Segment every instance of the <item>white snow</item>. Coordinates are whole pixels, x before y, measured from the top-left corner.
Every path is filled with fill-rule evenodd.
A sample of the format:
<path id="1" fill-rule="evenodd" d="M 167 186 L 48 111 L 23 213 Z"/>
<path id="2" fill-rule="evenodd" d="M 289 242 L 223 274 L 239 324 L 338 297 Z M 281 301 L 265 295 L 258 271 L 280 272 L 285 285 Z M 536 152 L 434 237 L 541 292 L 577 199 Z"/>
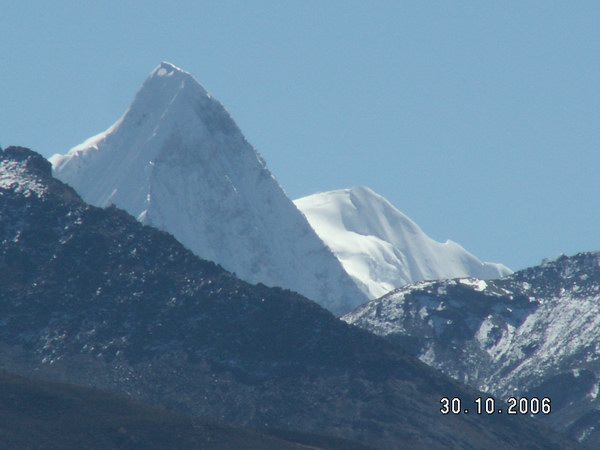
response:
<path id="1" fill-rule="evenodd" d="M 356 287 L 339 262 L 314 232 L 304 217 L 287 197 L 257 152 L 246 140 L 224 107 L 207 93 L 188 73 L 168 63 L 161 63 L 145 82 L 127 112 L 110 128 L 69 151 L 66 155 L 55 155 L 51 160 L 57 177 L 74 187 L 87 202 L 101 207 L 113 203 L 144 222 L 169 232 L 200 257 L 215 261 L 247 281 L 288 288 L 309 297 L 336 313 L 346 312 L 367 300 L 366 296 Z"/>
<path id="2" fill-rule="evenodd" d="M 45 193 L 47 189 L 45 185 L 34 175 L 26 168 L 23 162 L 11 160 L 7 159 L 8 160 L 0 160 L 0 188 L 5 189 L 9 189 L 28 197 L 32 195 L 39 197 L 42 197 Z"/>
<path id="3" fill-rule="evenodd" d="M 487 283 L 483 280 L 478 279 L 474 278 L 466 278 L 464 279 L 460 279 L 459 281 L 460 283 L 473 288 L 475 290 L 480 292 L 484 291 L 487 287 Z"/>
<path id="4" fill-rule="evenodd" d="M 393 289 L 416 281 L 465 277 L 474 277 L 487 279 L 498 278 L 511 273 L 510 269 L 500 264 L 482 262 L 455 242 L 439 243 L 430 238 L 411 220 L 381 196 L 365 186 L 316 194 L 295 200 L 296 206 L 302 211 L 318 234 L 334 253 L 357 284 L 371 298 L 378 298 Z"/>

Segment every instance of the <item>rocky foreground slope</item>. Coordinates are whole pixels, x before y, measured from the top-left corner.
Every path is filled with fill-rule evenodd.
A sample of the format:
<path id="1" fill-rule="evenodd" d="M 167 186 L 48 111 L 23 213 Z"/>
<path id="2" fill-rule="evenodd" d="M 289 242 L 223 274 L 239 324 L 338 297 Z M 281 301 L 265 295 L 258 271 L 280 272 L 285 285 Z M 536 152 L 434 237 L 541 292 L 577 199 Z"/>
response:
<path id="1" fill-rule="evenodd" d="M 298 433 L 290 435 L 280 432 L 273 436 L 248 429 L 238 428 L 170 412 L 119 396 L 109 392 L 77 386 L 22 377 L 3 372 L 0 376 L 0 441 L 3 448 L 14 449 L 48 450 L 83 449 L 114 450 L 120 449 L 153 450 L 176 449 L 180 450 L 265 449 L 282 449 L 297 450 L 306 449 L 308 445 L 323 449 L 369 450 L 368 448 L 352 442 L 318 435 L 305 435 Z"/>
<path id="2" fill-rule="evenodd" d="M 106 388 L 192 415 L 206 416 L 239 425 L 290 429 L 326 434 L 361 441 L 382 448 L 514 448 L 561 449 L 575 447 L 575 443 L 556 435 L 525 416 L 440 415 L 440 396 L 474 398 L 477 393 L 449 379 L 381 338 L 340 321 L 320 306 L 290 291 L 245 283 L 215 264 L 197 258 L 168 234 L 143 225 L 126 213 L 113 207 L 102 209 L 85 204 L 71 188 L 51 177 L 50 163 L 30 150 L 11 147 L 0 153 L 0 366 L 12 371 Z"/>

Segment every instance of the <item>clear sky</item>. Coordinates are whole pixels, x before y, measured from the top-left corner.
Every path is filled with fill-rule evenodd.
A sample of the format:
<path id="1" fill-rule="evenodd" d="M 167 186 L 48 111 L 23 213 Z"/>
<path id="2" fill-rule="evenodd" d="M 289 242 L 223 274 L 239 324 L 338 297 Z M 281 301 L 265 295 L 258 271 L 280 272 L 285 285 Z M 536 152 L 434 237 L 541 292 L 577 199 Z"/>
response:
<path id="1" fill-rule="evenodd" d="M 365 185 L 383 195 L 437 240 L 453 239 L 484 260 L 504 262 L 515 270 L 539 263 L 542 258 L 600 248 L 600 1 L 335 1 L 331 0 L 175 1 L 18 1 L 0 0 L 0 145 L 23 144 L 48 156 L 68 149 L 111 125 L 125 110 L 144 79 L 160 61 L 167 60 L 192 73 L 227 108 L 292 199 L 323 190 Z"/>

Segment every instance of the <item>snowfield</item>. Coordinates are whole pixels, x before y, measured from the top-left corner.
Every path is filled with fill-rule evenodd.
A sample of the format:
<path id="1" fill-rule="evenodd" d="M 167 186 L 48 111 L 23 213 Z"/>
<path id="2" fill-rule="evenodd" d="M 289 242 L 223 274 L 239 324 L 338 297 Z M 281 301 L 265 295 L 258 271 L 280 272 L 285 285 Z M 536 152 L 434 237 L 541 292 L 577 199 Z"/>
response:
<path id="1" fill-rule="evenodd" d="M 296 200 L 295 204 L 304 214 L 317 233 L 343 264 L 344 268 L 369 298 L 377 298 L 401 286 L 419 281 L 465 277 L 475 277 L 483 279 L 497 278 L 510 274 L 511 270 L 501 264 L 482 262 L 458 244 L 451 241 L 440 243 L 430 238 L 411 220 L 381 196 L 365 186 L 316 194 Z"/>

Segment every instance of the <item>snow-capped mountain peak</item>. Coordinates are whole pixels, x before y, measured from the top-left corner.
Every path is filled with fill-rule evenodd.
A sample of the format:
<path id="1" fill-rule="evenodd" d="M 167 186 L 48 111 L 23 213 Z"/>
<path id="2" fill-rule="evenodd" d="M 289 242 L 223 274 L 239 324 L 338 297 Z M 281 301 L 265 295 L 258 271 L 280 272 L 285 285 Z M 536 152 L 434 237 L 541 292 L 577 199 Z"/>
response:
<path id="1" fill-rule="evenodd" d="M 222 144 L 221 148 L 231 148 L 231 142 L 222 142 L 228 139 L 238 146 L 245 139 L 223 106 L 216 100 L 210 97 L 204 88 L 188 73 L 169 63 L 163 62 L 153 70 L 136 95 L 133 102 L 123 117 L 108 129 L 72 149 L 65 155 L 55 155 L 50 159 L 58 176 L 64 181 L 76 187 L 84 199 L 103 205 L 114 203 L 124 208 L 137 217 L 146 211 L 149 199 L 148 192 L 154 161 L 166 146 L 173 147 L 173 142 L 168 142 L 183 136 L 190 140 L 217 137 Z M 96 166 L 98 179 L 84 183 L 77 181 L 90 165 Z"/>
<path id="2" fill-rule="evenodd" d="M 500 264 L 484 263 L 453 241 L 437 242 L 427 236 L 416 223 L 401 212 L 383 197 L 367 187 L 350 188 L 316 194 L 296 200 L 296 206 L 302 211 L 321 238 L 332 250 L 355 281 L 370 298 L 376 298 L 398 287 L 416 281 L 462 277 L 495 278 L 511 273 L 510 269 Z"/>
<path id="3" fill-rule="evenodd" d="M 150 78 L 157 77 L 168 77 L 182 75 L 192 77 L 189 73 L 169 62 L 163 60 L 153 71 L 150 76 Z"/>
<path id="4" fill-rule="evenodd" d="M 151 72 L 123 117 L 107 130 L 71 150 L 65 155 L 56 155 L 51 158 L 57 178 L 73 186 L 87 202 L 100 206 L 115 204 L 144 222 L 169 232 L 200 257 L 214 261 L 248 281 L 289 288 L 317 301 L 334 312 L 346 312 L 367 300 L 344 271 L 339 262 L 314 232 L 304 217 L 287 197 L 256 151 L 247 141 L 223 105 L 215 99 L 188 73 L 169 63 L 163 62 Z"/>
<path id="5" fill-rule="evenodd" d="M 325 194 L 329 201 L 335 204 L 335 209 L 340 212 L 342 221 L 346 229 L 365 236 L 372 235 L 397 245 L 402 245 L 404 241 L 399 234 L 410 235 L 422 235 L 423 233 L 416 223 L 394 208 L 385 198 L 364 186 L 359 186 L 348 189 L 343 189 L 342 193 L 335 191 Z"/>

